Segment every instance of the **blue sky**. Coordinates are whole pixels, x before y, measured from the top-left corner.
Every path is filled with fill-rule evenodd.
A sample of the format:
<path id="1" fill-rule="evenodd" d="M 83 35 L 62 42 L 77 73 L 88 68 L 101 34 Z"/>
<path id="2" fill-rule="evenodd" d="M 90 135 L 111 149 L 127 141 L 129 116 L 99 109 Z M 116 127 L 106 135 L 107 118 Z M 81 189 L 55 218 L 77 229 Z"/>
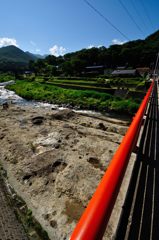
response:
<path id="1" fill-rule="evenodd" d="M 113 43 L 121 43 L 127 40 L 118 32 L 114 29 L 101 17 L 87 5 L 84 0 L 0 0 L 0 6 L 1 10 L 0 19 L 0 47 L 12 44 L 19 46 L 21 49 L 35 53 L 46 54 L 51 53 L 56 55 L 74 51 L 93 46 L 100 46 L 102 45 L 107 47 Z M 154 0 L 87 0 L 97 9 L 131 40 L 144 38 L 155 31 L 159 29 L 158 13 L 159 11 L 159 0 Z M 123 8 L 120 2 L 124 4 L 142 32 L 141 32 L 130 18 Z"/>

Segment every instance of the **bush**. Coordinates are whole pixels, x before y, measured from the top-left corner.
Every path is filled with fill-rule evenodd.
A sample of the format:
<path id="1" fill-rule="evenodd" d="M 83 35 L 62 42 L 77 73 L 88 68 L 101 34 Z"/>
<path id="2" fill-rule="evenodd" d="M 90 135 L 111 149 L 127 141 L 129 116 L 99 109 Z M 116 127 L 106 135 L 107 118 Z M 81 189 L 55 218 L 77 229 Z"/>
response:
<path id="1" fill-rule="evenodd" d="M 105 82 L 106 81 L 102 78 L 97 78 L 97 83 L 104 84 Z"/>
<path id="2" fill-rule="evenodd" d="M 138 101 L 136 101 L 132 99 L 123 99 L 115 97 L 113 95 L 106 93 L 88 90 L 80 90 L 66 89 L 60 88 L 56 86 L 47 84 L 41 84 L 37 82 L 17 81 L 15 85 L 13 85 L 7 86 L 8 89 L 16 91 L 17 94 L 27 99 L 33 99 L 43 101 L 47 101 L 51 103 L 58 104 L 71 104 L 71 106 L 80 106 L 81 108 L 98 110 L 102 111 L 109 110 L 115 111 L 119 113 L 126 113 L 131 114 L 135 113 L 139 105 Z"/>
<path id="3" fill-rule="evenodd" d="M 135 102 L 131 99 L 126 99 L 128 100 L 123 99 L 125 100 L 115 100 L 111 102 L 110 107 L 111 109 L 116 111 L 120 113 L 126 113 L 133 114 L 138 110 L 139 104 Z"/>
<path id="4" fill-rule="evenodd" d="M 3 73 L 4 74 L 0 74 L 0 82 L 6 82 L 11 80 L 15 80 L 15 76 L 13 74 Z"/>

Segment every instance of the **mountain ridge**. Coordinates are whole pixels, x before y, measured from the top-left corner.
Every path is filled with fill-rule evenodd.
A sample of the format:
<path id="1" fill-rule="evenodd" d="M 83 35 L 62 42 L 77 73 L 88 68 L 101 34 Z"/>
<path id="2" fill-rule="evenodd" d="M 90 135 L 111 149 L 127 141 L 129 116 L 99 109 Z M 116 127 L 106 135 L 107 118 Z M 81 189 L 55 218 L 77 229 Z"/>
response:
<path id="1" fill-rule="evenodd" d="M 122 45 L 112 45 L 107 48 L 103 46 L 99 48 L 94 47 L 89 49 L 85 48 L 75 52 L 67 53 L 62 57 L 58 57 L 45 55 L 43 56 L 34 54 L 29 52 L 25 52 L 19 48 L 13 45 L 0 48 L 0 70 L 8 70 L 21 67 L 28 68 L 30 60 L 35 61 L 41 59 L 38 61 L 46 61 L 46 63 L 52 66 L 58 66 L 62 64 L 63 69 L 67 69 L 69 74 L 72 73 L 83 71 L 85 67 L 90 66 L 98 65 L 102 65 L 108 68 L 114 68 L 117 66 L 142 67 L 147 66 L 153 67 L 154 63 L 156 60 L 157 52 L 159 52 L 159 29 L 157 31 L 148 36 L 144 40 L 139 39 L 127 42 Z"/>
<path id="2" fill-rule="evenodd" d="M 0 48 L 0 62 L 10 62 L 19 63 L 28 64 L 30 60 L 33 60 L 38 59 L 34 56 L 32 56 L 25 52 L 19 48 L 13 45 L 9 45 L 11 46 L 8 46 Z"/>

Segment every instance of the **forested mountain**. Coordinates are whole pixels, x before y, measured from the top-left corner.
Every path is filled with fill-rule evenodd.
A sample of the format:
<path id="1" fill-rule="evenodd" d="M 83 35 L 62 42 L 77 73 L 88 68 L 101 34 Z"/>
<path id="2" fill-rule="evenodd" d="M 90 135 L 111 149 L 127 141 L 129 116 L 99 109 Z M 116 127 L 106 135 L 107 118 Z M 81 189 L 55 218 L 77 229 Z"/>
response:
<path id="1" fill-rule="evenodd" d="M 71 63 L 76 66 L 77 61 L 80 60 L 79 65 L 84 66 L 99 65 L 103 65 L 107 68 L 114 68 L 117 66 L 124 66 L 126 65 L 130 67 L 146 66 L 149 67 L 153 65 L 156 59 L 157 54 L 159 50 L 159 30 L 148 37 L 144 40 L 140 40 L 130 41 L 122 45 L 112 45 L 108 48 L 104 47 L 105 46 L 98 48 L 84 49 L 75 53 L 67 54 L 64 56 L 65 62 L 70 63 Z"/>
<path id="2" fill-rule="evenodd" d="M 10 62 L 27 63 L 31 60 L 35 60 L 37 59 L 34 55 L 29 53 L 30 52 L 25 52 L 15 46 L 11 46 L 13 45 L 9 46 L 8 46 L 0 48 L 0 61 Z"/>
<path id="3" fill-rule="evenodd" d="M 108 48 L 103 46 L 99 48 L 83 49 L 79 51 L 65 54 L 63 57 L 48 56 L 43 60 L 39 59 L 36 63 L 30 62 L 30 69 L 38 73 L 44 73 L 50 75 L 56 75 L 60 74 L 71 75 L 81 75 L 85 71 L 86 67 L 91 66 L 97 66 L 101 65 L 108 69 L 113 69 L 119 66 L 125 66 L 129 68 L 144 67 L 148 67 L 153 68 L 155 63 L 157 54 L 159 50 L 159 30 L 143 40 L 130 41 L 122 45 L 112 45 Z"/>
<path id="4" fill-rule="evenodd" d="M 25 69 L 27 66 L 29 62 L 29 61 L 34 60 L 34 61 L 37 60 L 37 57 L 33 55 L 27 53 L 16 47 L 11 45 L 12 46 L 8 46 L 0 48 L 0 70 L 12 70 L 20 68 L 21 70 L 21 68 Z"/>
<path id="5" fill-rule="evenodd" d="M 0 48 L 0 70 L 9 70 L 21 68 L 26 69 L 29 61 L 29 69 L 37 73 L 42 73 L 50 75 L 57 75 L 61 74 L 70 75 L 80 75 L 85 71 L 86 67 L 91 66 L 96 66 L 101 65 L 108 69 L 113 69 L 119 66 L 125 66 L 133 68 L 140 67 L 148 67 L 153 68 L 155 63 L 157 54 L 159 50 L 159 31 L 157 31 L 143 40 L 130 41 L 122 45 L 112 45 L 108 48 L 103 46 L 99 48 L 94 47 L 89 49 L 83 49 L 79 51 L 71 53 L 68 53 L 63 56 L 57 57 L 49 55 L 44 59 L 38 59 L 38 57 L 28 52 L 25 52 L 14 46 L 11 46 Z"/>
<path id="6" fill-rule="evenodd" d="M 48 55 L 46 55 L 34 54 L 28 51 L 24 52 L 29 55 L 32 59 L 32 60 L 43 59 Z"/>

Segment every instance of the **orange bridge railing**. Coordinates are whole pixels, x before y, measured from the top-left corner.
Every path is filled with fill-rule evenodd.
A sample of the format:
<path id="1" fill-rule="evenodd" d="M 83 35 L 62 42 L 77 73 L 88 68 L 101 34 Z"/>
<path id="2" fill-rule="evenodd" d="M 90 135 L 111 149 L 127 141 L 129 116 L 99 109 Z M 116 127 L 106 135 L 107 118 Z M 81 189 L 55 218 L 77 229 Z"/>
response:
<path id="1" fill-rule="evenodd" d="M 141 126 L 144 114 L 146 110 L 151 93 L 153 88 L 154 82 L 152 83 L 138 110 L 128 130 L 110 163 L 108 168 L 104 175 L 88 205 L 79 221 L 76 226 L 71 236 L 70 240 L 98 240 L 102 239 L 114 205 L 125 173 L 130 156 L 133 149 L 136 144 L 139 133 Z"/>

